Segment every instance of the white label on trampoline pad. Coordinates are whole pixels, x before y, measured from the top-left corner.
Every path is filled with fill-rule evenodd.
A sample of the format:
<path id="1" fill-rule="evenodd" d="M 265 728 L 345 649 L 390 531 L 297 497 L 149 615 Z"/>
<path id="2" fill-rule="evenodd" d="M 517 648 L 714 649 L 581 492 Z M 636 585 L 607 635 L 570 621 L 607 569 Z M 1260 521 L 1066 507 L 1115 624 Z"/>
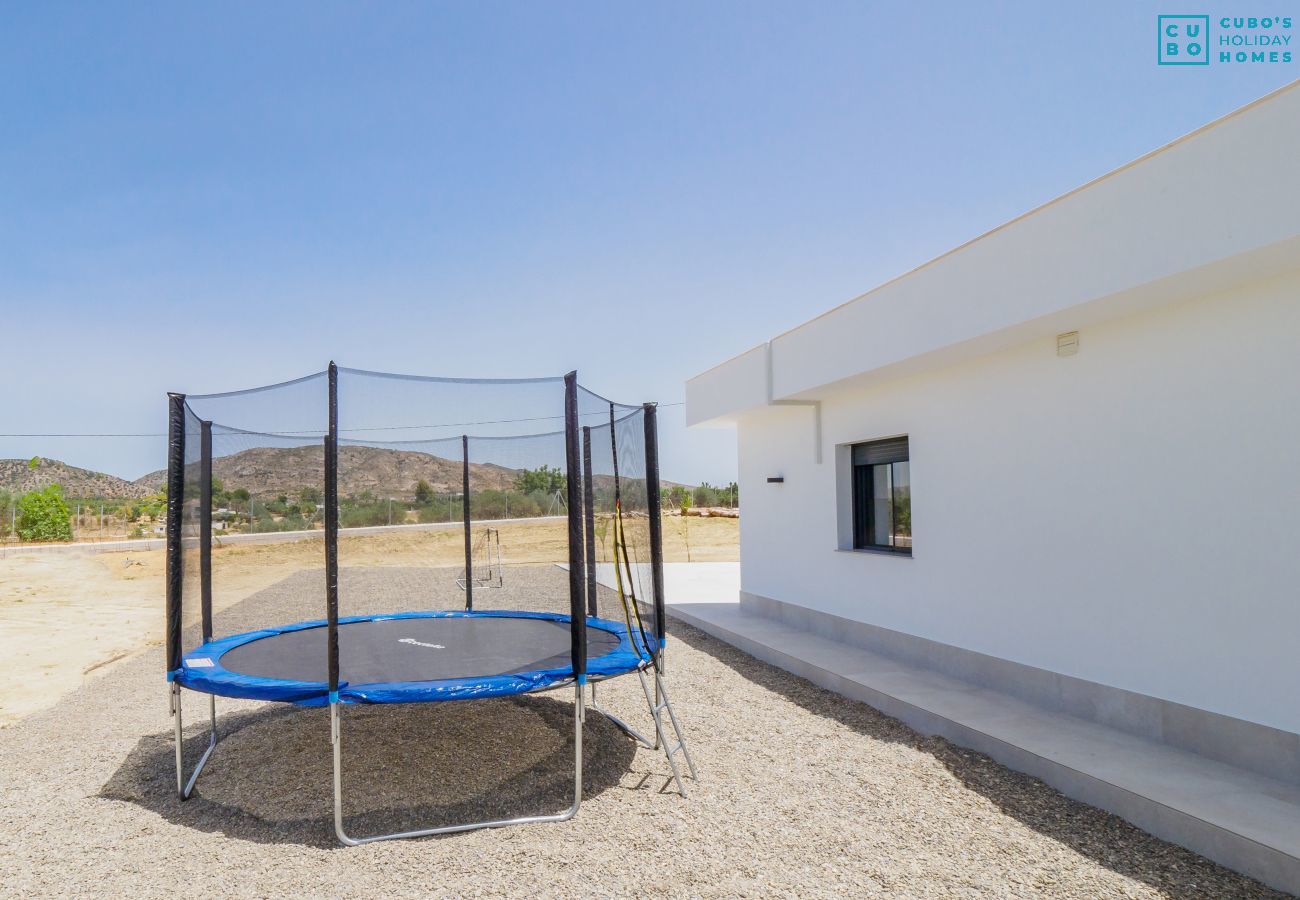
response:
<path id="1" fill-rule="evenodd" d="M 208 658 L 192 658 L 185 661 L 186 667 L 197 668 L 205 668 L 214 667 L 214 662 Z"/>
<path id="2" fill-rule="evenodd" d="M 446 649 L 445 645 L 422 642 L 412 638 L 403 638 L 398 641 L 400 643 L 409 644 L 432 649 Z"/>

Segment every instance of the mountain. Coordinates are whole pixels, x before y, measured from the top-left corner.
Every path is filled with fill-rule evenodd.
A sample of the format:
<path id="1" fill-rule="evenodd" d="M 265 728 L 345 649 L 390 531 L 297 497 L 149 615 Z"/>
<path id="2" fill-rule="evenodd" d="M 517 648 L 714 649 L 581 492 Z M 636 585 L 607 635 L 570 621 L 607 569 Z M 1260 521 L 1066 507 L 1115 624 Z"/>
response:
<path id="1" fill-rule="evenodd" d="M 101 498 L 106 499 L 135 499 L 148 495 L 152 489 L 108 474 L 72 466 L 57 460 L 39 458 L 34 469 L 26 459 L 0 459 L 0 489 L 20 494 L 43 488 L 52 483 L 57 483 L 63 486 L 65 497 L 75 499 Z"/>
<path id="2" fill-rule="evenodd" d="M 344 444 L 339 449 L 339 492 L 344 498 L 367 492 L 379 498 L 412 499 L 418 481 L 424 479 L 439 493 L 460 492 L 462 488 L 462 465 L 459 459 L 449 459 L 424 453 Z M 290 448 L 253 448 L 213 459 L 213 475 L 226 490 L 246 489 L 255 497 L 267 499 L 282 495 L 297 496 L 304 487 L 324 488 L 324 452 L 321 444 Z M 511 489 L 520 470 L 489 463 L 470 463 L 471 493 L 489 489 Z M 134 481 L 137 489 L 146 493 L 158 490 L 166 480 L 166 470 L 159 470 Z M 598 489 L 613 484 L 609 476 L 597 475 L 594 480 Z M 662 489 L 669 490 L 676 483 L 663 481 Z"/>
<path id="3" fill-rule="evenodd" d="M 460 492 L 462 488 L 462 466 L 460 461 L 434 456 L 426 453 L 349 445 L 339 447 L 339 491 L 341 496 L 355 496 L 367 491 L 376 496 L 408 500 L 412 498 L 418 480 L 426 480 L 438 493 Z M 213 459 L 213 475 L 227 491 L 242 488 L 259 498 L 271 498 L 281 495 L 295 496 L 305 487 L 324 488 L 324 453 L 322 444 L 290 448 L 253 448 Z M 518 470 L 492 464 L 470 463 L 471 491 L 512 488 Z M 156 491 L 166 480 L 164 469 L 142 477 L 134 482 L 137 489 L 147 492 Z"/>

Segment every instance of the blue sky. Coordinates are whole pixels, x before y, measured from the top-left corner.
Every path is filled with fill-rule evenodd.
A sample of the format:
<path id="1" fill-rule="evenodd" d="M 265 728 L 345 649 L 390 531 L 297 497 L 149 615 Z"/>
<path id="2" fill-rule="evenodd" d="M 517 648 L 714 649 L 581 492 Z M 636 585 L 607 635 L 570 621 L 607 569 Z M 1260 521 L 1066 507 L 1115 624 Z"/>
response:
<path id="1" fill-rule="evenodd" d="M 1155 16 L 1175 10 L 1145 2 L 1075 4 L 775 3 L 53 3 L 5 5 L 0 50 L 0 432 L 159 432 L 164 423 L 166 389 L 208 393 L 316 372 L 331 358 L 353 367 L 431 374 L 520 377 L 578 369 L 584 383 L 619 400 L 681 402 L 684 379 L 1300 76 L 1300 64 L 1158 68 Z M 133 478 L 163 464 L 160 438 L 0 438 L 0 457 L 46 455 Z M 736 470 L 731 432 L 686 431 L 680 405 L 663 410 L 663 475 L 678 481 L 728 481 Z M 1258 14 L 1246 4 L 1215 4 L 1191 12 Z"/>

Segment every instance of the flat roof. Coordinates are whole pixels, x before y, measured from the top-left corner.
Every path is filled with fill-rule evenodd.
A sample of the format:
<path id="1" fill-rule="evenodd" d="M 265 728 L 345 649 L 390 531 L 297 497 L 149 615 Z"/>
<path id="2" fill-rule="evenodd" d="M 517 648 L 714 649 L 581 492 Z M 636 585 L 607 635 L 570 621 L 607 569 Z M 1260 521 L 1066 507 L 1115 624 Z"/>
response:
<path id="1" fill-rule="evenodd" d="M 1197 292 L 1225 287 L 1245 276 L 1296 265 L 1295 243 L 1300 234 L 1300 83 L 1299 79 L 1200 128 L 1045 203 L 688 380 L 687 422 L 729 421 L 737 413 L 775 399 L 814 399 L 829 386 L 928 367 L 1069 328 L 1069 322 L 1089 323 Z M 1297 178 L 1277 178 L 1279 172 L 1297 173 Z"/>

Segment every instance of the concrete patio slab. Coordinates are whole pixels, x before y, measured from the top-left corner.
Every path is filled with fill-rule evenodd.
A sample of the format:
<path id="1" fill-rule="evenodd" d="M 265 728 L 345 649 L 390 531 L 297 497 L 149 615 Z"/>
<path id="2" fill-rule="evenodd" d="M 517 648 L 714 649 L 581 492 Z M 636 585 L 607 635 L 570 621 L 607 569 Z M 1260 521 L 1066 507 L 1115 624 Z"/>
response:
<path id="1" fill-rule="evenodd" d="M 741 611 L 738 564 L 666 564 L 664 569 L 668 613 L 767 662 L 895 716 L 923 733 L 935 734 L 987 754 L 1010 767 L 1033 774 L 1069 796 L 1114 812 L 1153 834 L 1186 847 L 1283 890 L 1300 894 L 1300 790 L 1296 786 L 1094 722 L 1053 711 L 994 690 L 812 633 L 774 619 Z"/>

